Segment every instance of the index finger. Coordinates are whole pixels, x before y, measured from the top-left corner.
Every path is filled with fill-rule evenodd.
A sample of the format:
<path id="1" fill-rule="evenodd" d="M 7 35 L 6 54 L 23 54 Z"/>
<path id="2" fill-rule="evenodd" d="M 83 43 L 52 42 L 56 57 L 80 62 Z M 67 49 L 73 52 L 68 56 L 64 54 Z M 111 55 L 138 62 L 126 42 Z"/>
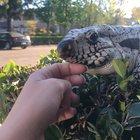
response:
<path id="1" fill-rule="evenodd" d="M 37 77 L 37 75 L 39 76 L 40 74 L 40 79 L 44 80 L 42 79 L 53 78 L 63 78 L 67 76 L 81 74 L 87 70 L 86 66 L 79 64 L 63 63 L 56 63 L 54 64 L 41 69 L 36 72 L 35 72 Z"/>

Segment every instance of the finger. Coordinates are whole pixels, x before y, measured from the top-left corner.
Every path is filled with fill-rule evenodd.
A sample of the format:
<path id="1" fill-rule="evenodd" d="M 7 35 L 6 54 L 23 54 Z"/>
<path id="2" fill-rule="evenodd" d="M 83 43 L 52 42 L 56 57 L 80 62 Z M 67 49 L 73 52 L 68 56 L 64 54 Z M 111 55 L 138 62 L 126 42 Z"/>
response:
<path id="1" fill-rule="evenodd" d="M 74 75 L 81 74 L 87 70 L 86 66 L 79 64 L 63 63 L 57 63 L 52 65 L 51 65 L 41 69 L 37 71 L 32 74 L 32 77 L 37 80 L 40 80 L 48 78 L 64 78 L 65 76 Z"/>
<path id="2" fill-rule="evenodd" d="M 61 109 L 65 109 L 71 107 L 69 106 L 75 107 L 79 105 L 79 101 L 80 101 L 79 97 L 71 91 L 70 91 L 66 93 L 65 92 L 64 97 L 61 103 L 60 108 Z"/>
<path id="3" fill-rule="evenodd" d="M 60 106 L 60 108 L 64 108 L 62 109 L 66 108 L 71 107 L 69 106 L 75 107 L 79 105 L 80 100 L 79 96 L 74 93 L 71 91 L 71 93 L 67 94 L 65 94 Z"/>
<path id="4" fill-rule="evenodd" d="M 55 64 L 50 66 L 50 68 L 52 71 L 53 76 L 55 76 L 57 78 L 62 78 L 66 76 L 78 74 L 80 74 L 86 71 L 86 67 L 83 65 L 79 64 L 65 63 L 57 63 Z"/>
<path id="5" fill-rule="evenodd" d="M 61 110 L 63 107 L 63 109 L 68 108 L 71 106 L 71 102 L 72 98 L 71 99 L 72 94 L 71 96 L 72 90 L 70 89 L 66 91 L 63 97 L 63 99 L 60 106 Z"/>
<path id="6" fill-rule="evenodd" d="M 65 110 L 60 110 L 58 113 L 58 119 L 57 120 L 58 122 L 66 120 L 72 118 L 77 112 L 75 108 L 71 107 L 69 108 L 68 108 Z"/>
<path id="7" fill-rule="evenodd" d="M 79 105 L 80 101 L 80 100 L 79 96 L 72 92 L 71 95 L 71 106 L 73 107 L 77 107 Z"/>
<path id="8" fill-rule="evenodd" d="M 73 85 L 77 85 L 77 86 L 85 83 L 86 81 L 86 79 L 81 75 L 71 75 L 73 76 L 68 76 L 63 79 L 70 81 L 69 82 Z"/>

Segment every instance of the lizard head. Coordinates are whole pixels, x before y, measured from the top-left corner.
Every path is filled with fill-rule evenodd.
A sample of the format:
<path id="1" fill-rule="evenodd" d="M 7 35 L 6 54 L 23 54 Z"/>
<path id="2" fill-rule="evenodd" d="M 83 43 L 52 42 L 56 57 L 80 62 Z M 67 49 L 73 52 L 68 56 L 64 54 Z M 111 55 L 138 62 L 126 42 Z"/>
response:
<path id="1" fill-rule="evenodd" d="M 78 63 L 82 64 L 87 65 L 89 69 L 94 69 L 95 73 L 104 74 L 109 74 L 113 72 L 111 71 L 114 71 L 111 65 L 111 63 L 112 59 L 116 58 L 120 58 L 122 57 L 120 53 L 116 48 L 113 43 L 110 37 L 110 36 L 114 34 L 114 31 L 108 26 L 91 26 L 89 27 L 88 27 L 80 29 L 73 29 L 68 32 L 68 33 L 62 40 L 58 45 L 57 49 L 59 53 L 61 58 L 71 63 Z"/>

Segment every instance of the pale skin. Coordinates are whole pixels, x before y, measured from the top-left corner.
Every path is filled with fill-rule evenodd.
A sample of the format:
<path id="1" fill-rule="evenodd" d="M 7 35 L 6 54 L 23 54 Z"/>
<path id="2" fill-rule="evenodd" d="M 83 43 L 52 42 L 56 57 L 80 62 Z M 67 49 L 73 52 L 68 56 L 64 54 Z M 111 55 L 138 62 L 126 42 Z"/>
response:
<path id="1" fill-rule="evenodd" d="M 86 67 L 82 65 L 78 64 L 74 64 L 64 63 L 62 64 L 55 64 L 46 67 L 37 71 L 30 75 L 29 79 L 27 81 L 24 86 L 11 111 L 6 119 L 0 129 L 0 139 L 5 140 L 44 140 L 44 132 L 48 125 L 49 125 L 55 122 L 60 121 L 71 118 L 72 117 L 76 114 L 76 108 L 72 107 L 71 108 L 71 104 L 76 105 L 74 104 L 78 104 L 79 100 L 78 96 L 72 92 L 71 86 L 74 85 L 80 85 L 84 83 L 85 83 L 85 79 L 79 74 L 81 74 L 86 71 Z"/>

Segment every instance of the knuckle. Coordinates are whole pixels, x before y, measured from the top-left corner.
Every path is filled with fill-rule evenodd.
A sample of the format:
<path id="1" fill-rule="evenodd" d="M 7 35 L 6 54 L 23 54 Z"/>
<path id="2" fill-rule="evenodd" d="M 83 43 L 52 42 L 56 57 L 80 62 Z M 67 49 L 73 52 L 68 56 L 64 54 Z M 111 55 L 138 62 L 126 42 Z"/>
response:
<path id="1" fill-rule="evenodd" d="M 59 82 L 59 84 L 60 90 L 64 91 L 70 88 L 71 86 L 70 82 L 69 82 L 65 80 L 61 81 L 63 82 Z"/>

